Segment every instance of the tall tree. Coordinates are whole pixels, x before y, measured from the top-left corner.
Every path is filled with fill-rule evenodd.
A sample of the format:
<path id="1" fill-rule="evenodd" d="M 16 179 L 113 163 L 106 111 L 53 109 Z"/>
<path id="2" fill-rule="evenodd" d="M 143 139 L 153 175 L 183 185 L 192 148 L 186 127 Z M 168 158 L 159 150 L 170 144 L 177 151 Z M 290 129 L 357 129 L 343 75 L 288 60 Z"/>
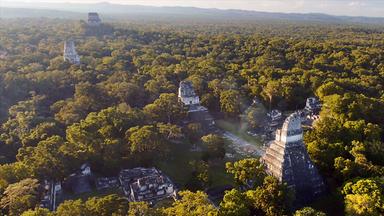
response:
<path id="1" fill-rule="evenodd" d="M 274 80 L 270 80 L 272 81 L 269 81 L 265 87 L 264 86 L 263 92 L 262 92 L 265 97 L 268 98 L 269 106 L 269 110 L 271 110 L 272 109 L 273 101 L 274 103 L 273 99 L 281 94 L 280 89 L 281 87 L 279 82 Z"/>
<path id="2" fill-rule="evenodd" d="M 238 185 L 245 185 L 253 187 L 262 184 L 263 181 L 266 175 L 264 166 L 258 159 L 252 158 L 248 158 L 250 159 L 244 159 L 233 163 L 231 162 L 227 162 L 226 165 L 227 172 L 234 175 L 234 178 Z"/>
<path id="3" fill-rule="evenodd" d="M 123 156 L 126 154 L 127 143 L 124 139 L 126 130 L 134 126 L 142 124 L 144 118 L 140 111 L 132 110 L 122 111 L 117 107 L 111 107 L 96 113 L 90 113 L 84 121 L 83 119 L 80 123 L 76 123 L 67 128 L 66 137 L 68 142 L 63 151 L 81 163 L 89 160 L 98 167 L 102 168 L 104 171 L 118 168 Z"/>
<path id="4" fill-rule="evenodd" d="M 60 204 L 57 209 L 55 215 L 58 216 L 66 216 L 70 215 L 77 216 L 89 216 L 91 215 L 87 208 L 82 200 L 78 199 L 79 200 L 67 200 Z"/>
<path id="5" fill-rule="evenodd" d="M 262 186 L 255 188 L 257 189 L 247 191 L 246 194 L 247 198 L 251 204 L 253 208 L 255 214 L 262 214 L 268 216 L 282 215 L 286 214 L 290 206 L 290 202 L 292 201 L 292 197 L 289 191 L 285 185 L 281 183 L 275 178 L 271 176 L 267 176 L 264 180 Z"/>
<path id="6" fill-rule="evenodd" d="M 6 189 L 3 194 L 4 194 L 0 201 L 0 207 L 7 212 L 11 216 L 16 216 L 20 215 L 25 211 L 33 208 L 38 204 L 39 198 L 39 185 L 38 180 L 34 179 L 27 178 L 19 182 L 9 185 Z"/>
<path id="7" fill-rule="evenodd" d="M 113 215 L 116 216 L 126 216 L 128 212 L 129 207 L 126 198 L 121 197 L 115 194 L 114 194 L 103 197 L 94 197 L 89 199 L 85 202 L 85 206 L 88 210 L 90 213 L 90 215 L 107 216 Z"/>
<path id="8" fill-rule="evenodd" d="M 241 102 L 240 92 L 236 90 L 227 90 L 222 92 L 221 91 L 220 98 L 221 110 L 229 116 L 232 117 L 236 117 L 241 111 L 241 106 L 242 100 Z"/>
<path id="9" fill-rule="evenodd" d="M 144 109 L 144 112 L 148 114 L 154 120 L 159 122 L 170 123 L 176 123 L 180 121 L 185 115 L 186 114 L 183 105 L 179 102 L 176 94 L 172 93 L 164 93 L 160 95 L 160 97 L 151 104 L 147 105 Z"/>
<path id="10" fill-rule="evenodd" d="M 208 150 L 207 154 L 208 158 L 219 158 L 223 159 L 225 155 L 225 150 L 224 146 L 225 144 L 224 140 L 221 136 L 214 134 L 210 134 L 201 138 L 201 139 Z"/>
<path id="11" fill-rule="evenodd" d="M 362 179 L 355 182 L 350 182 L 345 185 L 342 192 L 345 196 L 345 210 L 347 215 L 369 215 L 376 216 L 384 214 L 384 188 L 383 190 L 384 183 L 382 179 Z"/>
<path id="12" fill-rule="evenodd" d="M 227 191 L 225 194 L 223 199 L 220 205 L 219 215 L 222 216 L 249 216 L 250 214 L 249 206 L 248 205 L 245 194 L 244 194 L 239 191 L 235 189 L 230 190 L 232 191 Z"/>
<path id="13" fill-rule="evenodd" d="M 297 210 L 294 214 L 294 216 L 326 216 L 326 214 L 320 211 L 318 211 L 310 207 L 306 207 L 304 208 L 303 208 L 299 210 Z"/>
<path id="14" fill-rule="evenodd" d="M 173 203 L 172 207 L 167 208 L 163 210 L 166 216 L 176 216 L 180 215 L 191 216 L 199 216 L 201 215 L 214 216 L 218 214 L 218 210 L 212 205 L 208 199 L 208 196 L 204 193 L 200 191 L 198 191 L 195 193 L 188 191 L 182 191 L 178 193 L 180 194 L 181 198 Z"/>
<path id="15" fill-rule="evenodd" d="M 21 216 L 52 216 L 55 214 L 53 213 L 47 209 L 43 208 L 36 208 L 33 210 L 29 210 L 22 213 Z"/>
<path id="16" fill-rule="evenodd" d="M 67 161 L 67 158 L 61 150 L 62 146 L 66 145 L 62 137 L 54 136 L 42 141 L 38 143 L 37 147 L 28 147 L 25 149 L 20 149 L 17 156 L 20 161 L 26 165 L 34 177 L 41 179 L 48 179 L 61 180 L 70 173 L 71 168 Z"/>

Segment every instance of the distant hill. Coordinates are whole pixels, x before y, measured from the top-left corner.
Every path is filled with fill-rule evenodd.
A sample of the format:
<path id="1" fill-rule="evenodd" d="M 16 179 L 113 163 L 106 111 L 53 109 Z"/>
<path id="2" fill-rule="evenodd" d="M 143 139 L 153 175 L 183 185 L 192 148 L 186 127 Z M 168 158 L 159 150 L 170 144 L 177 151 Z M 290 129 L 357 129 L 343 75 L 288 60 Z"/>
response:
<path id="1" fill-rule="evenodd" d="M 188 7 L 158 7 L 131 5 L 122 5 L 106 3 L 88 4 L 33 3 L 17 3 L 5 2 L 0 9 L 0 17 L 4 18 L 15 17 L 46 17 L 69 18 L 76 18 L 81 17 L 85 18 L 87 12 L 92 11 L 100 13 L 104 18 L 119 19 L 144 20 L 160 20 L 171 21 L 176 19 L 181 20 L 204 21 L 220 21 L 224 22 L 229 21 L 257 21 L 264 20 L 293 21 L 316 22 L 339 23 L 383 24 L 384 24 L 384 18 L 340 16 L 334 16 L 325 14 L 311 13 L 307 14 L 291 13 L 275 13 L 251 11 L 239 10 L 229 10 L 207 9 Z"/>
<path id="2" fill-rule="evenodd" d="M 40 9 L 22 8 L 4 8 L 0 7 L 0 18 L 30 18 L 28 17 L 35 18 L 45 17 L 52 18 L 57 18 L 74 19 L 85 18 L 85 14 L 81 13 L 65 11 L 55 10 Z"/>

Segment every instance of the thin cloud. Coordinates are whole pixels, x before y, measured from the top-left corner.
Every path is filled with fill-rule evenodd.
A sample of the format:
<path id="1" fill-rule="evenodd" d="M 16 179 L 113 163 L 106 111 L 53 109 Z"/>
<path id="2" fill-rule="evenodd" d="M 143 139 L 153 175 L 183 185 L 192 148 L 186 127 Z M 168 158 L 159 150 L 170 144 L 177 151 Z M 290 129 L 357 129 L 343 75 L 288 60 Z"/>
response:
<path id="1" fill-rule="evenodd" d="M 356 1 L 352 1 L 354 2 L 350 2 L 348 5 L 352 7 L 358 7 L 364 6 L 368 5 L 364 2 Z"/>

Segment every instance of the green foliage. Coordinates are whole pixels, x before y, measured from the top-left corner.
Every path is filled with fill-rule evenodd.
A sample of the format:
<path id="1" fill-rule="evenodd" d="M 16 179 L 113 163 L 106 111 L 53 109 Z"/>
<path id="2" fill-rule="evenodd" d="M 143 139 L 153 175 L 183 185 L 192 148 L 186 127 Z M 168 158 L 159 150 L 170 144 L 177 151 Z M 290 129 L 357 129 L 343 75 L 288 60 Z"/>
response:
<path id="1" fill-rule="evenodd" d="M 112 101 L 119 103 L 125 103 L 132 107 L 140 107 L 144 105 L 146 101 L 145 100 L 145 93 L 138 84 L 130 80 L 129 74 L 125 72 L 117 71 L 110 75 L 107 80 L 103 82 L 103 84 L 109 96 L 115 99 Z"/>
<path id="2" fill-rule="evenodd" d="M 189 164 L 192 169 L 192 176 L 186 186 L 189 189 L 195 191 L 201 189 L 207 188 L 211 183 L 211 180 L 209 174 L 209 164 L 203 161 L 191 161 Z"/>
<path id="3" fill-rule="evenodd" d="M 39 124 L 34 128 L 33 128 L 27 136 L 23 137 L 22 142 L 23 146 L 37 146 L 38 143 L 52 136 L 57 135 L 64 135 L 63 131 L 61 129 L 56 122 L 44 122 Z"/>
<path id="4" fill-rule="evenodd" d="M 294 216 L 326 216 L 326 214 L 320 211 L 316 211 L 316 210 L 310 207 L 305 207 L 301 209 L 296 211 L 294 214 Z"/>
<path id="5" fill-rule="evenodd" d="M 175 94 L 180 80 L 190 79 L 203 104 L 218 115 L 237 119 L 254 97 L 261 99 L 262 105 L 271 109 L 276 107 L 284 111 L 302 109 L 307 97 L 317 95 L 324 105 L 319 119 L 305 136 L 308 152 L 324 177 L 332 183 L 330 188 L 333 193 L 337 192 L 337 188 L 355 179 L 375 179 L 383 175 L 383 154 L 384 102 L 383 91 L 384 34 L 381 27 L 370 26 L 321 24 L 269 23 L 181 25 L 124 24 L 104 25 L 98 30 L 89 29 L 84 22 L 65 20 L 1 20 L 0 25 L 0 49 L 8 52 L 8 56 L 0 61 L 0 193 L 9 186 L 29 177 L 60 180 L 85 161 L 90 162 L 94 170 L 103 174 L 115 173 L 123 165 L 148 165 L 169 151 L 169 146 L 177 144 L 183 136 L 180 126 L 186 116 L 185 109 Z M 263 185 L 264 174 L 262 165 L 256 160 L 229 164 L 227 169 L 235 178 L 238 184 L 255 183 L 248 208 L 262 214 L 280 214 L 284 208 L 280 201 L 279 186 L 273 182 Z M 378 207 L 367 209 L 363 206 L 372 206 L 377 200 L 372 201 L 373 194 L 347 192 L 346 198 L 347 208 L 354 214 L 382 213 Z M 64 38 L 75 37 L 77 48 L 82 57 L 82 65 L 76 66 L 63 61 L 61 47 Z M 87 215 L 86 204 L 79 201 L 64 203 L 58 210 L 57 215 Z M 248 122 L 255 128 L 263 126 L 262 116 L 266 113 L 260 106 L 245 113 Z M 192 142 L 198 141 L 204 133 L 199 125 L 191 124 L 182 130 Z M 212 156 L 223 156 L 222 140 L 208 139 L 205 143 Z M 22 210 L 35 200 L 26 196 L 18 198 L 14 205 Z M 237 194 L 227 198 L 238 204 Z M 228 200 L 227 211 L 234 211 L 233 206 Z M 263 197 L 259 191 L 270 193 L 271 197 Z M 43 210 L 36 209 L 37 214 L 45 214 Z M 361 184 L 369 189 L 371 184 Z"/>
<path id="6" fill-rule="evenodd" d="M 66 154 L 71 156 L 80 164 L 88 160 L 95 164 L 96 164 L 107 170 L 110 169 L 117 168 L 121 162 L 128 145 L 124 138 L 126 132 L 129 128 L 142 123 L 142 117 L 141 112 L 136 110 L 122 111 L 115 107 L 111 107 L 96 113 L 90 113 L 86 118 L 79 123 L 76 123 L 67 128 L 66 137 L 68 143 L 63 147 Z"/>
<path id="7" fill-rule="evenodd" d="M 372 152 L 373 148 L 376 148 L 381 145 L 380 134 L 383 132 L 379 125 L 368 123 L 364 120 L 351 121 L 349 120 L 345 121 L 340 117 L 324 117 L 316 123 L 314 130 L 306 134 L 305 139 L 308 151 L 315 163 L 328 174 L 333 174 L 335 169 L 336 171 L 335 176 L 342 180 L 349 179 L 360 176 L 382 175 L 382 167 L 374 164 L 371 160 L 375 158 L 375 162 L 382 162 L 377 159 L 377 153 Z M 322 116 L 326 113 L 323 111 Z"/>
<path id="8" fill-rule="evenodd" d="M 271 111 L 273 100 L 274 98 L 279 96 L 281 93 L 280 89 L 281 87 L 280 83 L 278 81 L 272 80 L 267 83 L 267 84 L 263 89 L 262 95 L 265 96 L 263 97 L 269 101 L 269 108 Z"/>
<path id="9" fill-rule="evenodd" d="M 100 86 L 94 85 L 88 82 L 83 82 L 75 85 L 75 93 L 73 97 L 64 101 L 59 101 L 55 103 L 51 108 L 56 111 L 55 118 L 58 121 L 64 124 L 69 125 L 78 122 L 82 119 L 86 117 L 88 113 L 92 112 L 96 112 L 108 107 L 109 107 L 110 103 L 110 98 L 107 94 L 105 89 Z"/>
<path id="10" fill-rule="evenodd" d="M 178 122 L 185 116 L 185 112 L 183 106 L 179 101 L 178 103 L 177 95 L 173 93 L 165 93 L 160 95 L 160 97 L 151 104 L 147 105 L 144 109 L 144 111 L 147 115 L 151 117 L 152 120 L 160 122 L 169 123 L 174 123 Z"/>
<path id="11" fill-rule="evenodd" d="M 383 107 L 384 103 L 379 99 L 368 97 L 362 94 L 348 92 L 340 95 L 339 94 L 335 94 L 324 97 L 323 100 L 326 108 L 322 110 L 329 115 L 334 115 L 344 120 L 351 120 L 353 121 L 362 119 L 369 123 L 382 124 L 384 123 L 384 111 L 380 110 L 379 107 Z"/>
<path id="12" fill-rule="evenodd" d="M 77 200 L 69 200 L 65 201 L 59 205 L 56 211 L 53 215 L 58 216 L 70 215 L 77 216 L 92 216 L 96 215 L 101 216 L 124 216 L 128 214 L 129 206 L 128 202 L 127 202 L 126 198 L 114 194 L 102 197 L 95 197 L 87 199 L 85 202 L 79 199 Z"/>
<path id="13" fill-rule="evenodd" d="M 201 215 L 214 216 L 218 214 L 218 210 L 210 203 L 206 194 L 200 191 L 198 191 L 195 193 L 188 191 L 183 191 L 178 193 L 181 197 L 180 200 L 175 201 L 172 207 L 164 209 L 163 211 L 166 216 L 176 216 L 180 215 L 191 216 L 199 216 Z"/>
<path id="14" fill-rule="evenodd" d="M 264 180 L 263 184 L 255 189 L 247 191 L 246 194 L 247 198 L 251 204 L 255 211 L 267 216 L 281 215 L 285 215 L 289 208 L 292 201 L 292 195 L 286 186 L 273 177 L 267 176 Z"/>
<path id="15" fill-rule="evenodd" d="M 176 125 L 159 123 L 156 125 L 158 129 L 160 134 L 165 138 L 168 140 L 178 140 L 185 136 L 184 135 L 182 132 L 182 128 Z"/>
<path id="16" fill-rule="evenodd" d="M 10 185 L 6 188 L 0 201 L 0 207 L 8 212 L 10 216 L 16 216 L 21 214 L 25 211 L 29 209 L 34 208 L 38 203 L 39 190 L 39 185 L 38 180 L 28 178 L 16 183 Z"/>
<path id="17" fill-rule="evenodd" d="M 70 215 L 77 216 L 88 216 L 90 215 L 88 210 L 83 202 L 79 199 L 80 200 L 67 200 L 60 204 L 57 209 L 55 213 L 56 216 L 66 216 Z"/>
<path id="18" fill-rule="evenodd" d="M 0 140 L 16 149 L 22 147 L 22 140 L 29 135 L 32 129 L 40 123 L 44 121 L 49 121 L 46 118 L 46 108 L 43 104 L 46 97 L 41 95 L 37 95 L 33 92 L 30 100 L 20 101 L 15 105 L 9 108 L 9 117 L 7 121 L 2 125 L 0 132 Z"/>
<path id="19" fill-rule="evenodd" d="M 42 141 L 38 143 L 37 147 L 28 147 L 24 149 L 20 149 L 17 156 L 18 160 L 22 162 L 27 168 L 32 175 L 37 178 L 42 177 L 46 178 L 59 180 L 64 178 L 70 171 L 66 169 L 69 167 L 67 163 L 67 158 L 61 148 L 66 143 L 60 136 L 54 136 Z"/>
<path id="20" fill-rule="evenodd" d="M 225 155 L 225 150 L 224 146 L 225 144 L 224 140 L 221 136 L 214 134 L 210 134 L 201 138 L 201 139 L 206 147 L 207 149 L 207 153 L 205 157 L 208 159 L 213 158 L 219 158 L 223 159 Z"/>
<path id="21" fill-rule="evenodd" d="M 199 123 L 189 123 L 187 126 L 186 131 L 187 129 L 187 135 L 190 141 L 191 140 L 193 142 L 197 142 L 201 137 L 203 134 L 202 125 Z"/>
<path id="22" fill-rule="evenodd" d="M 86 210 L 87 208 L 90 214 L 90 215 L 107 216 L 113 215 L 116 216 L 126 216 L 129 208 L 128 203 L 126 199 L 117 195 L 109 195 L 104 197 L 98 198 L 91 198 L 86 201 L 85 204 Z"/>
<path id="23" fill-rule="evenodd" d="M 258 104 L 255 106 L 251 107 L 246 111 L 244 119 L 249 124 L 250 128 L 261 128 L 266 124 L 266 120 L 267 114 L 266 109 L 261 105 L 263 104 Z"/>
<path id="24" fill-rule="evenodd" d="M 155 154 L 159 154 L 164 153 L 164 151 L 166 147 L 166 142 L 163 137 L 160 133 L 158 128 L 154 126 L 150 125 L 145 125 L 147 126 L 130 128 L 127 132 L 127 136 L 129 144 L 130 151 L 134 154 L 148 154 L 148 156 L 154 156 Z"/>
<path id="25" fill-rule="evenodd" d="M 173 140 L 176 140 L 183 136 L 181 129 L 177 126 L 169 124 L 164 124 L 160 123 L 156 125 L 148 125 L 132 127 L 126 131 L 125 137 L 128 142 L 127 148 L 132 158 L 136 160 L 136 162 L 140 161 L 142 163 L 147 164 L 151 164 L 155 159 L 159 159 L 164 157 L 169 151 L 169 146 Z"/>
<path id="26" fill-rule="evenodd" d="M 353 182 L 348 182 L 344 187 L 342 191 L 345 197 L 345 210 L 347 215 L 382 215 L 384 212 L 384 202 L 383 204 L 384 196 L 384 191 L 383 189 L 384 183 L 382 179 L 363 179 Z"/>
<path id="27" fill-rule="evenodd" d="M 224 196 L 223 200 L 220 204 L 220 208 L 219 213 L 220 216 L 246 216 L 250 215 L 250 212 L 246 198 L 246 196 L 242 193 L 235 189 L 226 192 Z"/>
<path id="28" fill-rule="evenodd" d="M 349 159 L 344 159 L 343 157 L 339 157 L 335 159 L 335 169 L 340 172 L 345 179 L 351 179 L 355 177 L 380 176 L 384 174 L 384 168 L 380 166 L 374 164 L 366 158 L 367 153 L 367 149 L 364 143 L 356 141 L 352 141 L 352 146 L 353 146 L 350 152 L 354 159 L 354 162 Z"/>
<path id="29" fill-rule="evenodd" d="M 15 183 L 27 178 L 31 175 L 30 174 L 26 165 L 20 162 L 15 162 L 15 163 L 0 165 L 0 192 L 3 193 L 6 187 L 10 184 Z"/>
<path id="30" fill-rule="evenodd" d="M 129 205 L 129 210 L 127 216 L 155 216 L 159 215 L 160 216 L 161 214 L 158 210 L 150 207 L 148 203 L 142 202 L 130 202 Z"/>
<path id="31" fill-rule="evenodd" d="M 260 185 L 263 181 L 265 176 L 266 176 L 264 164 L 261 163 L 259 159 L 254 158 L 250 158 L 248 159 L 244 159 L 233 163 L 229 162 L 226 163 L 226 168 L 228 173 L 230 173 L 235 176 L 234 177 L 235 181 L 240 185 L 247 185 L 252 187 Z"/>
<path id="32" fill-rule="evenodd" d="M 33 210 L 29 210 L 22 213 L 21 216 L 50 216 L 54 215 L 47 209 L 43 208 L 36 208 Z"/>
<path id="33" fill-rule="evenodd" d="M 225 91 L 220 94 L 220 98 L 221 110 L 229 116 L 237 116 L 239 113 L 240 115 L 241 107 L 241 99 L 239 91 L 235 90 L 228 90 L 226 91 Z"/>

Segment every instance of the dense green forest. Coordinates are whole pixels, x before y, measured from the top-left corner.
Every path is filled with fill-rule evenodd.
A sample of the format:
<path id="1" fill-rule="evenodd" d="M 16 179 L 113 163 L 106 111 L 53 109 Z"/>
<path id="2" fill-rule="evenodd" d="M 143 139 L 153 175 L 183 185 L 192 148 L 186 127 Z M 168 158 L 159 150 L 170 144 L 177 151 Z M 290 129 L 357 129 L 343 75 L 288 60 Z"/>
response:
<path id="1" fill-rule="evenodd" d="M 335 24 L 275 22 L 232 24 L 183 25 L 119 23 L 104 25 L 102 30 L 94 32 L 88 30 L 84 22 L 54 19 L 0 19 L 0 51 L 7 53 L 0 60 L 0 207 L 4 215 L 86 215 L 268 215 L 326 215 L 322 211 L 330 215 L 384 215 L 384 29 L 380 26 L 339 25 Z M 204 106 L 221 118 L 237 121 L 255 97 L 261 100 L 265 107 L 289 111 L 304 108 L 306 97 L 317 96 L 324 105 L 314 128 L 305 134 L 305 142 L 311 158 L 325 179 L 329 191 L 326 197 L 300 210 L 292 208 L 292 195 L 284 184 L 266 174 L 258 159 L 252 158 L 226 163 L 226 170 L 233 179 L 235 189 L 227 192 L 217 209 L 208 199 L 203 190 L 212 185 L 210 166 L 224 164 L 222 150 L 225 141 L 213 134 L 205 135 L 197 124 L 183 127 L 181 123 L 186 116 L 186 109 L 177 99 L 177 89 L 180 81 L 190 79 Z M 95 172 L 105 175 L 114 175 L 122 168 L 141 166 L 156 166 L 162 161 L 177 154 L 177 144 L 200 142 L 206 147 L 200 161 L 192 161 L 190 181 L 181 186 L 180 199 L 173 203 L 155 208 L 145 203 L 127 203 L 119 194 L 64 201 L 54 213 L 39 207 L 39 183 L 47 179 L 61 181 L 85 162 L 89 162 Z M 63 42 L 69 38 L 74 38 L 82 65 L 72 65 L 63 61 Z M 256 182 L 250 190 L 241 190 L 248 180 Z"/>

